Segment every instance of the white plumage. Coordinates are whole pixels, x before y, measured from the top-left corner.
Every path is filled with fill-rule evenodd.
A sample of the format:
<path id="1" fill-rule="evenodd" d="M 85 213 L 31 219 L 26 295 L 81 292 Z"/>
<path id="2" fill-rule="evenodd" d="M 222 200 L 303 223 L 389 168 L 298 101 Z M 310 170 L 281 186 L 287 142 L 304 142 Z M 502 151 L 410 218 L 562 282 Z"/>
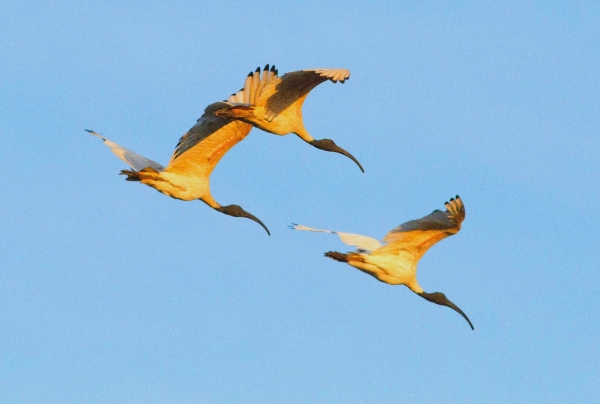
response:
<path id="1" fill-rule="evenodd" d="M 316 229 L 301 225 L 297 224 L 292 224 L 291 228 L 297 230 L 317 232 L 327 233 L 332 234 L 336 234 L 340 237 L 341 241 L 348 245 L 357 247 L 357 250 L 361 252 L 370 252 L 377 249 L 381 247 L 381 243 L 377 240 L 371 237 L 355 234 L 336 231 Z"/>

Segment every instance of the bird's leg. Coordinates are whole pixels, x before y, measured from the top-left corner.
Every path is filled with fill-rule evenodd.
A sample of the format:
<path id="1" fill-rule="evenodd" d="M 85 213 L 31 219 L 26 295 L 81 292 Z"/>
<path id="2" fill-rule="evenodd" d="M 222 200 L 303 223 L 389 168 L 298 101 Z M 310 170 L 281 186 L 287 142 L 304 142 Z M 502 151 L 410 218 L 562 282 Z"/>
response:
<path id="1" fill-rule="evenodd" d="M 139 175 L 139 172 L 134 170 L 120 170 L 122 171 L 118 174 L 121 175 L 125 175 L 127 176 L 126 180 L 129 181 L 141 181 L 141 179 Z"/>
<path id="2" fill-rule="evenodd" d="M 337 252 L 331 252 L 324 253 L 324 255 L 337 261 L 345 263 L 373 277 L 382 282 L 390 284 L 395 284 L 394 279 L 390 277 L 380 268 L 376 265 L 366 262 L 364 255 L 357 253 L 350 253 L 344 254 Z"/>
<path id="3" fill-rule="evenodd" d="M 139 171 L 131 170 L 121 170 L 120 175 L 127 175 L 126 181 L 141 181 L 144 179 L 155 179 L 159 173 L 159 172 L 154 169 L 150 167 L 147 167 Z"/>
<path id="4" fill-rule="evenodd" d="M 330 251 L 325 253 L 324 256 L 328 257 L 340 262 L 344 262 L 344 263 L 348 262 L 347 255 L 339 252 Z"/>

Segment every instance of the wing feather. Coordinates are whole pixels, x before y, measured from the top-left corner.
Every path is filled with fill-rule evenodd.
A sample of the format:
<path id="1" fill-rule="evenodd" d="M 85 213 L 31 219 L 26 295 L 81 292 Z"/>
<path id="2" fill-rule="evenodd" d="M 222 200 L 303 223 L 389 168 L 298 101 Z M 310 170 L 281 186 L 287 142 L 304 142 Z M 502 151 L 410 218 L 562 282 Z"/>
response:
<path id="1" fill-rule="evenodd" d="M 420 258 L 429 248 L 439 241 L 458 232 L 465 217 L 465 210 L 463 202 L 457 194 L 456 198 L 451 198 L 450 201 L 445 203 L 446 208 L 446 212 L 436 210 L 429 215 L 417 220 L 412 220 L 402 224 L 389 232 L 383 239 L 387 244 L 373 252 L 373 255 L 390 254 L 394 254 L 403 249 L 414 248 Z"/>
<path id="2" fill-rule="evenodd" d="M 228 98 L 226 102 L 231 103 L 244 103 L 244 88 L 243 88 L 238 91 L 238 92 L 233 94 Z"/>
<path id="3" fill-rule="evenodd" d="M 217 110 L 230 107 L 226 102 L 218 102 L 210 105 L 205 109 L 204 113 L 194 126 L 179 140 L 174 153 L 165 171 L 174 172 L 184 172 L 198 176 L 209 176 L 220 159 L 234 146 L 246 137 L 250 132 L 252 125 L 239 121 L 233 121 L 227 118 L 219 117 L 213 115 Z"/>
<path id="4" fill-rule="evenodd" d="M 249 99 L 252 100 L 256 98 L 257 90 L 259 86 L 260 82 L 260 68 L 257 68 L 255 72 L 253 73 L 251 77 L 250 84 Z"/>
<path id="5" fill-rule="evenodd" d="M 382 247 L 379 241 L 373 238 L 366 236 L 356 234 L 340 232 L 328 230 L 324 230 L 312 228 L 305 226 L 297 224 L 292 224 L 291 228 L 297 230 L 319 232 L 325 233 L 336 234 L 340 237 L 341 241 L 348 245 L 355 246 L 359 249 L 365 251 L 372 251 Z"/>
<path id="6" fill-rule="evenodd" d="M 274 79 L 277 75 L 276 70 L 274 65 L 269 71 L 269 65 L 267 64 L 262 71 L 262 76 L 260 68 L 258 68 L 254 71 L 249 73 L 245 80 L 244 87 L 236 93 L 231 95 L 226 101 L 235 104 L 254 104 L 259 95 L 261 94 L 262 90 L 266 84 Z"/>
<path id="7" fill-rule="evenodd" d="M 139 171 L 145 168 L 150 167 L 157 171 L 163 171 L 164 167 L 158 163 L 121 146 L 103 137 L 103 136 L 92 130 L 85 130 L 93 135 L 102 139 L 103 143 L 109 147 L 114 154 L 136 171 Z"/>
<path id="8" fill-rule="evenodd" d="M 309 69 L 287 73 L 279 77 L 275 77 L 271 80 L 263 84 L 262 90 L 259 95 L 255 103 L 257 106 L 266 106 L 268 116 L 273 116 L 279 114 L 300 99 L 303 99 L 315 86 L 328 80 L 335 82 L 339 81 L 343 84 L 350 76 L 350 72 L 346 69 L 336 69 Z"/>

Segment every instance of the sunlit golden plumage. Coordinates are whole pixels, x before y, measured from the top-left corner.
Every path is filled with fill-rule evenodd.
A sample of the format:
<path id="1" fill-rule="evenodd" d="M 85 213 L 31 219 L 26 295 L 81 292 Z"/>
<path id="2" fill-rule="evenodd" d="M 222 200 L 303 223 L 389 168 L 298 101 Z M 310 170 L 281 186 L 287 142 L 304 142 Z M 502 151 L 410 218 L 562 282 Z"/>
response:
<path id="1" fill-rule="evenodd" d="M 243 122 L 215 116 L 215 110 L 229 106 L 224 102 L 217 102 L 208 106 L 202 116 L 192 128 L 180 139 L 168 165 L 164 167 L 157 163 L 112 142 L 93 131 L 88 132 L 101 138 L 121 160 L 130 165 L 133 170 L 122 170 L 121 174 L 127 175 L 127 181 L 139 181 L 173 198 L 188 201 L 199 199 L 214 209 L 231 216 L 249 218 L 257 222 L 269 233 L 265 225 L 254 216 L 245 211 L 237 205 L 222 206 L 213 198 L 210 188 L 210 176 L 215 167 L 224 155 L 234 146 L 241 141 L 250 133 L 252 126 Z M 240 94 L 234 94 L 229 99 L 233 99 Z"/>
<path id="2" fill-rule="evenodd" d="M 314 231 L 338 234 L 344 243 L 358 247 L 356 251 L 348 253 L 332 252 L 325 253 L 325 256 L 350 265 L 374 277 L 382 282 L 394 285 L 404 285 L 420 296 L 434 303 L 451 307 L 464 317 L 472 328 L 474 328 L 467 316 L 442 293 L 426 293 L 419 284 L 416 277 L 418 263 L 427 250 L 439 241 L 458 232 L 465 217 L 465 209 L 461 197 L 457 196 L 444 204 L 447 208 L 445 212 L 438 210 L 423 218 L 406 222 L 390 231 L 383 239 L 385 245 L 371 237 L 347 233 L 315 229 L 300 225 L 293 225 L 292 228 L 297 230 Z"/>
<path id="3" fill-rule="evenodd" d="M 241 120 L 251 124 L 265 131 L 279 135 L 294 133 L 308 143 L 322 150 L 340 153 L 350 158 L 364 171 L 359 162 L 349 153 L 338 146 L 330 139 L 315 140 L 304 126 L 302 114 L 302 107 L 305 100 L 310 91 L 319 84 L 328 81 L 344 83 L 351 76 L 348 69 L 309 69 L 287 73 L 279 77 L 274 66 L 269 70 L 269 64 L 261 72 L 259 67 L 248 75 L 243 89 L 244 101 L 233 101 L 229 108 L 217 110 L 216 115 Z M 250 98 L 254 98 L 254 102 L 246 101 Z"/>

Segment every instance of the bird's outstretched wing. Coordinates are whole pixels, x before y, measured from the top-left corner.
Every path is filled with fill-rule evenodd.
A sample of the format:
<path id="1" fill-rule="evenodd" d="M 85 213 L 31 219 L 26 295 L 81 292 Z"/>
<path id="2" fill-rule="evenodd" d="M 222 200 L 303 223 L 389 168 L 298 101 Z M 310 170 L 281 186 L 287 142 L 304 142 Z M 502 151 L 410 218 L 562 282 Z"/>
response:
<path id="1" fill-rule="evenodd" d="M 101 135 L 94 131 L 85 129 L 88 132 L 102 139 L 103 143 L 109 147 L 113 153 L 132 168 L 138 171 L 148 167 L 150 167 L 157 171 L 165 170 L 163 166 L 156 162 L 140 155 L 113 142 L 105 138 Z"/>
<path id="2" fill-rule="evenodd" d="M 258 96 L 254 104 L 261 106 L 265 106 L 267 110 L 266 119 L 270 120 L 275 116 L 279 114 L 295 102 L 300 101 L 299 108 L 302 104 L 306 96 L 315 86 L 328 80 L 335 82 L 339 81 L 343 84 L 350 76 L 349 70 L 333 68 L 334 69 L 309 69 L 287 73 L 279 77 L 271 77 L 269 80 L 261 79 L 260 84 L 255 84 L 256 71 L 252 81 L 247 79 L 246 84 L 250 84 L 259 89 L 256 93 Z"/>
<path id="3" fill-rule="evenodd" d="M 458 232 L 465 217 L 465 208 L 463 202 L 457 194 L 456 198 L 451 198 L 450 201 L 445 203 L 446 208 L 446 212 L 436 210 L 429 215 L 417 220 L 412 220 L 402 224 L 389 232 L 382 240 L 388 244 L 372 252 L 372 255 L 388 254 L 394 254 L 409 247 L 413 249 L 417 252 L 419 258 L 432 246 L 439 241 Z"/>
<path id="4" fill-rule="evenodd" d="M 265 85 L 277 78 L 278 71 L 273 65 L 269 70 L 269 64 L 267 64 L 262 71 L 262 75 L 260 67 L 253 72 L 250 72 L 246 78 L 243 88 L 236 93 L 233 93 L 225 102 L 229 107 L 233 107 L 253 109 Z M 218 110 L 217 108 L 214 112 Z"/>
<path id="5" fill-rule="evenodd" d="M 278 72 L 274 65 L 269 70 L 269 63 L 263 68 L 262 73 L 260 67 L 253 72 L 250 72 L 246 78 L 243 88 L 229 97 L 227 101 L 232 103 L 245 104 L 255 104 L 259 98 L 265 86 L 277 78 Z"/>
<path id="6" fill-rule="evenodd" d="M 296 230 L 319 232 L 334 234 L 336 234 L 340 237 L 341 241 L 348 245 L 355 246 L 360 250 L 368 252 L 375 250 L 381 247 L 381 243 L 377 240 L 373 238 L 366 236 L 355 234 L 326 230 L 317 229 L 297 224 L 292 224 L 289 228 Z"/>
<path id="7" fill-rule="evenodd" d="M 229 108 L 229 104 L 225 102 L 217 102 L 209 105 L 193 127 L 181 137 L 165 171 L 172 172 L 185 172 L 191 175 L 202 176 L 209 176 L 220 159 L 234 146 L 246 137 L 252 129 L 252 125 L 243 122 L 215 116 L 214 113 L 220 109 Z"/>

